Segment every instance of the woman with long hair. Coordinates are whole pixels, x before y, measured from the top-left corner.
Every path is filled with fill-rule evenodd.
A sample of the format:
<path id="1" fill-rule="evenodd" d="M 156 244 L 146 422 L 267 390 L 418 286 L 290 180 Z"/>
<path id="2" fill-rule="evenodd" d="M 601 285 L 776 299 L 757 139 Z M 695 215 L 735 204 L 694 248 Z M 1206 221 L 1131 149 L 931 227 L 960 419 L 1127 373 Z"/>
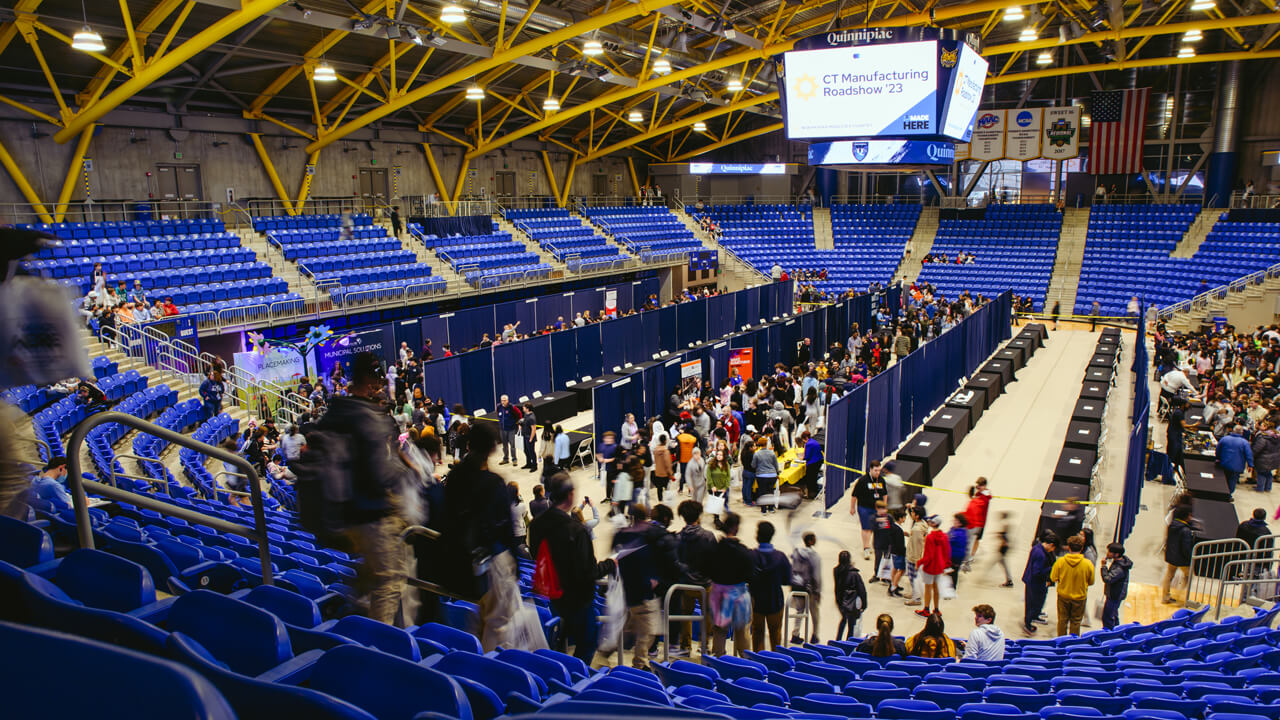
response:
<path id="1" fill-rule="evenodd" d="M 894 622 L 892 616 L 882 612 L 876 619 L 876 633 L 867 637 L 857 648 L 857 652 L 868 654 L 874 657 L 906 657 L 906 649 L 902 640 L 893 636 Z"/>
<path id="2" fill-rule="evenodd" d="M 841 617 L 834 640 L 852 639 L 861 616 L 866 607 L 867 601 L 865 585 L 856 567 L 852 562 L 852 557 L 849 551 L 843 550 L 839 553 L 837 566 L 833 570 L 835 594 L 835 600 Z"/>
<path id="3" fill-rule="evenodd" d="M 730 473 L 730 464 L 727 452 L 723 447 L 718 447 L 712 454 L 711 458 L 706 467 L 707 486 L 711 493 L 724 499 L 724 512 L 728 513 L 729 505 Z"/>
<path id="4" fill-rule="evenodd" d="M 926 620 L 924 627 L 921 631 L 907 640 L 906 647 L 908 655 L 929 658 L 956 658 L 957 654 L 954 642 L 946 635 L 944 621 L 939 611 L 933 611 Z"/>

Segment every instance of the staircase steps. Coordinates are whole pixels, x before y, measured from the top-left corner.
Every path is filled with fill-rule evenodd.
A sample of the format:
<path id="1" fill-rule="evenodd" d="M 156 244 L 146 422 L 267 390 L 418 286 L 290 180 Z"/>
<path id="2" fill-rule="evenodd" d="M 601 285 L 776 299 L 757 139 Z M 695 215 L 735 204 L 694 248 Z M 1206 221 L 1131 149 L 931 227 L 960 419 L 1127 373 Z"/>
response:
<path id="1" fill-rule="evenodd" d="M 906 246 L 903 258 L 894 276 L 893 282 L 901 282 L 908 285 L 914 282 L 918 277 L 922 269 L 923 259 L 931 250 L 937 231 L 939 223 L 939 212 L 937 207 L 923 207 L 914 231 Z"/>

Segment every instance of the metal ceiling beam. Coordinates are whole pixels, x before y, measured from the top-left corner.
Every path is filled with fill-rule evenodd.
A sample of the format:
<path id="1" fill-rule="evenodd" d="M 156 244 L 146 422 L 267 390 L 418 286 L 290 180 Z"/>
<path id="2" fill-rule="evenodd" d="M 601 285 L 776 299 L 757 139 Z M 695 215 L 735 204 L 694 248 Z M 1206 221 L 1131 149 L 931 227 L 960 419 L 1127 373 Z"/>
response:
<path id="1" fill-rule="evenodd" d="M 1175 57 L 1147 58 L 1136 60 L 1122 60 L 1106 63 L 1070 66 L 1011 74 L 988 78 L 987 85 L 1022 81 L 1041 78 L 1139 68 L 1232 61 L 1230 60 L 1252 60 L 1280 58 L 1280 50 L 1258 52 L 1238 51 L 1198 55 L 1191 57 Z"/>
<path id="2" fill-rule="evenodd" d="M 1112 30 L 1087 33 L 1077 38 L 1068 38 L 1064 43 L 1057 36 L 1028 42 L 1019 42 L 988 46 L 981 51 L 984 56 L 990 57 L 1003 54 L 1058 47 L 1064 45 L 1071 45 L 1100 42 L 1110 40 L 1123 41 L 1121 40 L 1171 34 L 1181 34 L 1191 29 L 1209 30 L 1266 25 L 1280 22 L 1280 13 L 1263 14 L 1226 18 L 1207 18 L 1191 21 L 1148 26 L 1130 26 L 1117 31 Z"/>
<path id="3" fill-rule="evenodd" d="M 4 52 L 12 41 L 18 34 L 17 24 L 11 21 L 0 24 L 0 53 Z M 13 10 L 18 15 L 26 13 L 35 13 L 43 0 L 18 0 Z"/>
<path id="4" fill-rule="evenodd" d="M 187 89 L 173 104 L 178 107 L 184 107 L 186 102 L 218 73 L 224 65 L 256 35 L 271 22 L 271 18 L 265 16 L 240 32 L 233 41 L 234 47 L 225 51 L 211 63 L 207 65 L 204 71 L 196 80 L 194 86 Z"/>
<path id="5" fill-rule="evenodd" d="M 587 19 L 570 26 L 519 44 L 485 59 L 431 81 L 342 125 L 308 146 L 308 152 L 314 152 L 358 129 L 409 106 L 437 92 L 518 58 L 530 55 L 592 31 L 650 11 L 658 4 L 655 0 L 643 0 L 633 5 L 626 5 Z"/>
<path id="6" fill-rule="evenodd" d="M 136 26 L 135 31 L 140 45 L 145 48 L 149 36 L 182 4 L 184 0 L 162 0 Z M 113 68 L 105 65 L 97 71 L 92 79 L 76 97 L 77 103 L 83 106 L 92 99 L 99 97 L 118 72 Z M 128 42 L 120 44 L 109 56 L 115 63 L 122 63 L 130 57 L 133 52 Z M 193 3 L 189 3 L 181 16 L 170 25 L 175 28 L 184 20 Z"/>
<path id="7" fill-rule="evenodd" d="M 199 33 L 162 56 L 154 58 L 145 68 L 107 95 L 83 107 L 67 125 L 53 136 L 58 143 L 65 143 L 87 127 L 146 87 L 153 81 L 161 78 L 210 46 L 255 20 L 270 10 L 282 4 L 287 0 L 245 0 L 242 8 L 231 13 L 210 25 Z"/>
<path id="8" fill-rule="evenodd" d="M 671 122 L 635 136 L 596 150 L 582 157 L 578 162 L 587 162 L 604 157 L 619 150 L 660 137 L 674 131 L 691 126 L 700 121 L 704 121 L 741 109 L 764 103 L 777 101 L 778 93 L 770 93 L 760 96 L 744 99 L 736 103 L 708 110 L 702 113 Z"/>
<path id="9" fill-rule="evenodd" d="M 705 153 L 743 141 L 782 130 L 784 126 L 783 122 L 767 125 L 732 136 L 674 157 L 671 161 L 677 162 L 693 158 Z"/>

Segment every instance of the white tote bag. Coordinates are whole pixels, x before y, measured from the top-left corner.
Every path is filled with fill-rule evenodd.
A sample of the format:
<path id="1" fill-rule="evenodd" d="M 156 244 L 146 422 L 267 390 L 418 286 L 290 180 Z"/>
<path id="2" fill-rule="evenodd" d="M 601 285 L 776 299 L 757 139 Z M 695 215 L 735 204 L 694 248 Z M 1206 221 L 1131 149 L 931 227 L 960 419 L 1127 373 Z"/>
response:
<path id="1" fill-rule="evenodd" d="M 706 496 L 704 503 L 704 512 L 714 515 L 719 515 L 724 512 L 725 505 L 725 501 L 722 496 L 714 494 L 710 494 Z"/>

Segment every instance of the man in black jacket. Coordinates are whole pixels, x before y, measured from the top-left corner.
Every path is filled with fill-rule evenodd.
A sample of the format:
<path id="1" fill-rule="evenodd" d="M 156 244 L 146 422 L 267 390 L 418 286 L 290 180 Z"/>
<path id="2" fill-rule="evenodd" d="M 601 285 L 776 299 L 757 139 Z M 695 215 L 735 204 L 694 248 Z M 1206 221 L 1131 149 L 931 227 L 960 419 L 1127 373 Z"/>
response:
<path id="1" fill-rule="evenodd" d="M 737 539 L 741 518 L 735 513 L 728 513 L 722 522 L 724 534 L 708 557 L 710 577 L 712 583 L 709 601 L 714 619 L 713 634 L 713 654 L 724 655 L 728 632 L 731 627 L 734 636 L 735 654 L 742 656 L 751 645 L 751 598 L 748 587 L 755 570 L 753 553 Z"/>
<path id="2" fill-rule="evenodd" d="M 773 524 L 764 520 L 757 527 L 758 548 L 752 552 L 754 561 L 754 570 L 749 584 L 753 610 L 752 625 L 753 648 L 756 653 L 765 649 L 765 631 L 768 630 L 770 650 L 776 650 L 782 643 L 782 618 L 785 607 L 784 587 L 789 586 L 791 579 L 791 565 L 786 555 L 773 547 L 772 542 L 775 532 Z"/>
<path id="3" fill-rule="evenodd" d="M 717 542 L 714 534 L 701 526 L 699 521 L 704 507 L 697 501 L 685 500 L 678 507 L 678 512 L 685 525 L 676 536 L 678 566 L 681 572 L 680 583 L 710 587 L 709 561 Z M 671 624 L 669 640 L 672 646 L 671 655 L 688 655 L 691 649 L 692 623 L 686 621 Z M 678 592 L 672 599 L 671 613 L 678 615 L 692 615 L 695 595 L 689 592 Z"/>
<path id="4" fill-rule="evenodd" d="M 660 600 L 655 591 L 662 583 L 662 576 L 671 574 L 676 562 L 675 547 L 662 541 L 667 534 L 664 528 L 649 521 L 649 511 L 644 505 L 636 503 L 629 506 L 628 513 L 631 524 L 617 532 L 613 539 L 613 549 L 619 553 L 618 563 L 628 610 L 628 623 L 635 637 L 633 667 L 644 670 L 649 670 L 648 655 L 659 627 L 660 611 Z M 665 553 L 670 553 L 670 557 L 659 557 Z"/>
<path id="5" fill-rule="evenodd" d="M 589 664 L 594 657 L 598 641 L 598 619 L 593 605 L 596 581 L 609 573 L 615 567 L 612 559 L 597 562 L 590 534 L 586 527 L 568 514 L 575 504 L 575 489 L 567 473 L 558 472 L 547 481 L 547 496 L 552 506 L 531 522 L 528 529 L 528 542 L 532 556 L 538 558 L 542 542 L 548 543 L 549 554 L 559 580 L 561 597 L 551 599 L 551 608 L 561 619 L 561 637 L 565 643 L 574 645 L 574 656 Z"/>
<path id="6" fill-rule="evenodd" d="M 388 623 L 395 622 L 404 588 L 405 552 L 399 537 L 406 524 L 400 515 L 401 500 L 398 493 L 411 473 L 396 445 L 398 429 L 377 396 L 387 386 L 382 377 L 380 362 L 372 353 L 362 352 L 354 357 L 348 395 L 334 397 L 328 410 L 315 429 L 345 437 L 349 445 L 351 483 L 343 514 L 344 534 L 362 560 L 356 583 L 357 594 L 370 596 L 369 618 Z"/>
<path id="7" fill-rule="evenodd" d="M 1192 527 L 1191 509 L 1190 505 L 1179 505 L 1174 509 L 1172 519 L 1168 527 L 1164 553 L 1166 565 L 1166 572 L 1161 585 L 1164 604 L 1174 604 L 1170 586 L 1176 574 L 1180 570 L 1183 576 L 1183 591 L 1189 590 L 1191 557 L 1192 550 L 1196 542 L 1196 530 Z"/>
<path id="8" fill-rule="evenodd" d="M 1100 567 L 1100 576 L 1103 582 L 1105 600 L 1102 615 L 1102 621 L 1104 629 L 1112 629 L 1119 624 L 1119 607 L 1127 595 L 1127 589 L 1130 571 L 1133 565 L 1132 561 L 1125 556 L 1125 547 L 1119 543 L 1110 543 L 1107 548 L 1107 555 Z"/>

